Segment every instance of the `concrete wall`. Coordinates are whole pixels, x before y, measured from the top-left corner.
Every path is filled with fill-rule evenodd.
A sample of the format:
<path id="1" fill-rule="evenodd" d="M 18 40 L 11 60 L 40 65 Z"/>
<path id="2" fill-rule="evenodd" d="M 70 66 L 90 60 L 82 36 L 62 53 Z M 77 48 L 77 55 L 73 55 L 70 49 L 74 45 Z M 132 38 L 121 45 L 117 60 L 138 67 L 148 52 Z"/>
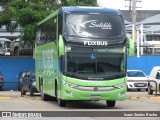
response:
<path id="1" fill-rule="evenodd" d="M 4 83 L 4 90 L 17 90 L 18 86 L 17 81 L 18 83 L 18 78 L 16 76 L 21 72 L 19 71 L 28 70 L 35 70 L 35 62 L 33 58 L 0 58 L 0 70 L 3 74 L 4 80 L 6 83 Z M 143 70 L 148 76 L 151 70 L 154 66 L 160 66 L 160 56 L 143 56 L 139 57 L 133 56 L 132 57 L 128 57 L 127 65 L 127 69 L 131 69 L 134 70 L 136 69 Z"/>
<path id="2" fill-rule="evenodd" d="M 16 76 L 21 72 L 19 71 L 28 70 L 35 70 L 35 63 L 33 58 L 0 58 L 0 70 L 3 75 L 4 81 L 5 82 L 4 85 L 4 90 L 16 90 L 18 87 L 18 78 Z"/>
<path id="3" fill-rule="evenodd" d="M 134 56 L 130 56 L 129 58 L 128 56 L 127 69 L 137 70 L 136 69 L 142 70 L 148 75 L 149 75 L 151 71 L 154 66 L 160 66 L 160 56 L 142 56 L 138 57 Z"/>

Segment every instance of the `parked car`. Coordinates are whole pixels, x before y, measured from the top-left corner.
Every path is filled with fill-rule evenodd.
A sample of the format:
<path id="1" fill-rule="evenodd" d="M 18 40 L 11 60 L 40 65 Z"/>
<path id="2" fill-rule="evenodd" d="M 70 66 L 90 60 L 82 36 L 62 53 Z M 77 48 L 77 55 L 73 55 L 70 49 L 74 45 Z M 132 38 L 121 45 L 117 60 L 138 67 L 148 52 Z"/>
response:
<path id="1" fill-rule="evenodd" d="M 22 85 L 22 80 L 25 76 L 27 72 L 30 72 L 28 71 L 22 71 L 22 73 L 21 71 L 17 77 L 18 77 L 18 91 L 21 91 Z"/>
<path id="2" fill-rule="evenodd" d="M 140 91 L 141 89 L 145 89 L 147 92 L 148 88 L 148 78 L 145 73 L 141 70 L 127 70 L 127 86 L 128 90 L 133 89 L 131 90 L 136 90 Z"/>
<path id="3" fill-rule="evenodd" d="M 3 90 L 3 76 L 1 72 L 0 73 L 0 90 Z"/>
<path id="4" fill-rule="evenodd" d="M 153 91 L 156 91 L 156 84 L 157 86 L 157 93 L 160 89 L 160 66 L 154 66 L 156 67 L 152 67 L 154 68 L 152 69 L 150 74 L 149 77 L 149 81 L 148 85 L 149 83 L 148 88 L 148 93 L 149 95 L 153 94 Z"/>
<path id="5" fill-rule="evenodd" d="M 22 86 L 21 91 L 21 95 L 25 95 L 27 93 L 25 92 L 30 92 L 30 96 L 33 96 L 35 94 L 33 93 L 38 93 L 38 89 L 37 91 L 36 87 L 35 72 L 31 71 L 33 72 L 30 71 L 26 73 L 24 78 L 22 80 Z"/>

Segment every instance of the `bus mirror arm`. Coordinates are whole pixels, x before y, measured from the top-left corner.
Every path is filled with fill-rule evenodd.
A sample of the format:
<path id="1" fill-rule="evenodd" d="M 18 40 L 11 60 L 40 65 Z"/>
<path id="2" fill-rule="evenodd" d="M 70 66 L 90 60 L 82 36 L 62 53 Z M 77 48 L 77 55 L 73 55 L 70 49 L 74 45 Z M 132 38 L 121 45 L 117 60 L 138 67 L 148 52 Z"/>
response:
<path id="1" fill-rule="evenodd" d="M 134 56 L 134 48 L 135 50 L 134 45 L 134 41 L 129 37 L 127 37 L 127 42 L 129 46 L 129 53 L 128 51 L 129 56 Z"/>
<path id="2" fill-rule="evenodd" d="M 59 49 L 59 56 L 63 56 L 64 54 L 64 41 L 62 35 L 59 35 L 58 47 Z"/>

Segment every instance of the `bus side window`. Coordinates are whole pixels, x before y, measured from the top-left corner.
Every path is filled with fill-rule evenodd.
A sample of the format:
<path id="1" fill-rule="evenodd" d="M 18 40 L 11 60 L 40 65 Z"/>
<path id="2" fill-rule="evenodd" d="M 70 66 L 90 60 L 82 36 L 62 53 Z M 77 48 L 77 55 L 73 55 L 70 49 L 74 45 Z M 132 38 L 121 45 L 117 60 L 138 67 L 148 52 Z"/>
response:
<path id="1" fill-rule="evenodd" d="M 55 16 L 55 17 L 50 19 L 48 22 L 41 24 L 38 32 L 37 33 L 37 44 L 44 44 L 49 42 L 56 41 L 57 27 L 57 16 Z"/>

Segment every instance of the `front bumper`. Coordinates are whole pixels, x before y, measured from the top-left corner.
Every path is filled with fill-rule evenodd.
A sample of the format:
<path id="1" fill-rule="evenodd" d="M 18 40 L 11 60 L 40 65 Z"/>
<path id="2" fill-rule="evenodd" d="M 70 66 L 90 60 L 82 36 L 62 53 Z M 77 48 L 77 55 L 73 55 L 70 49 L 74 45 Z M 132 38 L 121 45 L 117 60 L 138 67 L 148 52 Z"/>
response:
<path id="1" fill-rule="evenodd" d="M 148 83 L 146 82 L 141 83 L 143 82 L 127 82 L 127 88 L 130 89 L 147 89 L 148 87 Z"/>
<path id="2" fill-rule="evenodd" d="M 93 90 L 81 90 L 72 88 L 65 86 L 64 85 L 61 91 L 61 94 L 60 95 L 61 99 L 66 100 L 117 100 L 121 101 L 126 99 L 126 87 L 125 87 L 118 89 L 119 88 L 109 89 L 108 91 L 103 89 L 102 87 L 93 87 Z M 95 90 L 97 91 L 94 91 Z"/>

